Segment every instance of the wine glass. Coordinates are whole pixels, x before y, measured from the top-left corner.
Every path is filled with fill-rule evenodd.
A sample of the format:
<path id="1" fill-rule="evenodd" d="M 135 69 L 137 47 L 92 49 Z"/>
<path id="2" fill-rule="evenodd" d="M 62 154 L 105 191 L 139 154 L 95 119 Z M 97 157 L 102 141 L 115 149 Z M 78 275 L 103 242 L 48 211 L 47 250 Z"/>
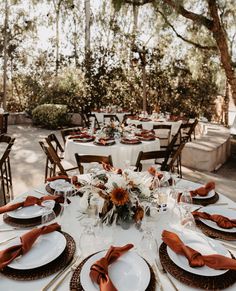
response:
<path id="1" fill-rule="evenodd" d="M 192 198 L 190 191 L 186 190 L 179 196 L 179 198 L 178 199 L 180 207 L 180 213 L 181 225 L 185 227 L 194 228 L 195 228 L 195 221 L 191 212 L 192 204 L 193 203 Z"/>
<path id="2" fill-rule="evenodd" d="M 143 233 L 141 240 L 138 247 L 138 251 L 139 255 L 146 259 L 150 265 L 153 265 L 155 262 L 155 254 L 157 254 L 158 250 L 158 245 L 156 239 L 154 238 L 152 230 L 150 228 L 146 228 L 146 229 Z"/>
<path id="3" fill-rule="evenodd" d="M 79 247 L 81 255 L 82 258 L 86 258 L 88 256 L 92 254 L 96 251 L 96 243 L 95 245 L 96 240 L 95 233 L 93 227 L 93 219 L 89 219 L 89 218 L 84 221 L 83 222 L 82 227 L 83 225 L 83 230 L 80 237 L 79 242 Z"/>
<path id="4" fill-rule="evenodd" d="M 41 217 L 41 224 L 46 224 L 50 222 L 56 218 L 56 215 L 53 209 L 54 209 L 55 203 L 55 201 L 51 200 L 46 200 L 41 203 L 41 206 L 43 206 L 43 213 Z"/>

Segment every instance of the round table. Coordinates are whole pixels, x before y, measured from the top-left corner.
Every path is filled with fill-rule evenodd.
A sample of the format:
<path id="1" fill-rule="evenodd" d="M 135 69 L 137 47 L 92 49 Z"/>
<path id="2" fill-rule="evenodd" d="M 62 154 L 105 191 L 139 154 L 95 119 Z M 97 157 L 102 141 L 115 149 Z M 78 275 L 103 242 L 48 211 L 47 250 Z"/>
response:
<path id="1" fill-rule="evenodd" d="M 123 230 L 120 226 L 104 227 L 104 228 L 104 238 L 110 238 L 106 242 L 102 240 L 100 246 L 96 245 L 99 250 L 106 248 L 112 244 L 116 246 L 123 245 L 127 243 L 133 243 L 136 248 L 138 246 L 142 236 L 142 232 L 141 232 L 133 226 L 127 230 Z M 66 208 L 64 218 L 61 222 L 62 230 L 69 233 L 74 239 L 77 245 L 78 246 L 82 228 L 83 220 L 78 220 L 78 207 L 81 198 L 78 196 L 70 198 L 72 203 Z M 54 274 L 45 278 L 31 281 L 19 281 L 10 279 L 0 273 L 1 290 L 12 291 L 37 291 L 42 290 L 45 285 L 56 275 Z M 168 226 L 171 221 L 171 213 L 169 210 L 165 213 L 161 214 L 157 221 L 153 221 L 150 226 L 151 226 L 152 232 L 160 247 L 161 241 L 161 235 L 163 230 L 168 228 Z M 0 242 L 8 238 L 21 235 L 30 230 L 17 230 L 11 231 L 0 232 Z M 166 276 L 166 275 L 160 273 L 159 275 L 162 285 L 164 291 L 173 291 L 175 290 Z M 189 291 L 200 290 L 188 286 L 181 283 L 170 275 L 168 275 L 175 284 L 177 289 L 183 291 Z M 64 291 L 69 290 L 69 284 L 71 276 L 70 274 L 57 290 Z M 220 195 L 219 203 L 228 203 L 232 207 L 236 207 L 236 203 L 222 195 Z M 198 186 L 198 184 L 184 180 L 178 181 L 178 187 L 185 186 L 189 187 Z M 39 197 L 43 195 L 31 189 L 21 196 L 31 195 Z M 10 226 L 4 223 L 2 219 L 3 215 L 0 214 L 1 228 L 11 228 Z M 235 290 L 235 283 L 234 285 L 224 290 L 232 291 Z M 45 185 L 41 185 L 38 189 L 45 193 Z M 81 179 L 89 179 L 88 175 L 81 175 Z M 171 202 L 167 206 L 172 207 Z M 157 254 L 153 254 L 155 257 Z M 52 288 L 48 289 L 52 291 Z M 157 288 L 156 290 L 161 290 Z"/>
<path id="2" fill-rule="evenodd" d="M 132 124 L 137 125 L 141 124 L 143 128 L 143 129 L 147 130 L 151 130 L 153 129 L 153 125 L 170 125 L 172 126 L 171 131 L 171 135 L 172 135 L 176 134 L 179 129 L 179 128 L 182 123 L 182 121 L 164 121 L 151 121 L 153 120 L 148 121 L 144 121 L 129 119 L 128 117 L 127 122 L 128 124 Z"/>
<path id="3" fill-rule="evenodd" d="M 151 151 L 160 150 L 160 142 L 158 138 L 153 141 L 142 141 L 142 143 L 134 145 L 118 143 L 114 145 L 108 146 L 102 146 L 96 145 L 92 142 L 87 143 L 83 143 L 75 142 L 71 139 L 67 139 L 65 147 L 65 154 L 64 159 L 74 164 L 75 164 L 75 153 L 83 155 L 94 155 L 107 156 L 111 154 L 114 167 L 125 168 L 127 161 L 129 161 L 131 165 L 135 165 L 139 152 L 142 151 L 146 152 Z"/>

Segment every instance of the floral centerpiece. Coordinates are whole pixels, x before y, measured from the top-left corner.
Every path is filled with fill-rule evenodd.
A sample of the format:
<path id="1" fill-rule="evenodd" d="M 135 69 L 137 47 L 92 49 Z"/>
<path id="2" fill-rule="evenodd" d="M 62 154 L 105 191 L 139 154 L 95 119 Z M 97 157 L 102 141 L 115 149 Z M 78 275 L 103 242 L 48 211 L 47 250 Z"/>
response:
<path id="1" fill-rule="evenodd" d="M 100 208 L 99 215 L 103 223 L 110 224 L 116 223 L 120 225 L 124 228 L 128 228 L 130 224 L 135 223 L 139 225 L 143 218 L 146 205 L 151 201 L 152 192 L 151 188 L 152 178 L 150 175 L 141 177 L 134 172 L 126 169 L 122 174 L 105 173 L 95 176 L 92 182 L 91 189 L 86 192 L 88 199 L 97 194 L 103 201 Z"/>
<path id="2" fill-rule="evenodd" d="M 114 138 L 115 136 L 115 134 L 119 134 L 121 136 L 123 131 L 123 127 L 121 126 L 120 125 L 118 121 L 112 121 L 108 124 L 104 125 L 101 129 L 99 133 L 100 134 L 102 138 Z"/>

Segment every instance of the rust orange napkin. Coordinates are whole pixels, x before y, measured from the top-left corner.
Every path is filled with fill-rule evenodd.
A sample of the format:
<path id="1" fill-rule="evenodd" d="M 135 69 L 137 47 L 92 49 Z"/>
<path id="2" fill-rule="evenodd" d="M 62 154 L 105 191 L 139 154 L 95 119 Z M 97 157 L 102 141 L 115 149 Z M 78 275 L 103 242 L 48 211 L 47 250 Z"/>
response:
<path id="1" fill-rule="evenodd" d="M 221 270 L 227 270 L 229 269 L 236 270 L 236 260 L 217 254 L 209 255 L 203 255 L 199 252 L 184 244 L 178 236 L 177 234 L 164 230 L 162 234 L 162 240 L 176 253 L 184 256 L 188 259 L 190 267 L 201 267 L 205 265 L 211 268 Z"/>
<path id="2" fill-rule="evenodd" d="M 226 229 L 230 229 L 234 227 L 236 227 L 236 219 L 230 219 L 224 216 L 216 214 L 210 214 L 205 212 L 195 211 L 191 214 L 196 218 L 201 218 L 213 221 L 219 226 Z"/>
<path id="3" fill-rule="evenodd" d="M 24 200 L 26 201 L 16 203 L 14 204 L 8 204 L 1 207 L 0 208 L 0 214 L 11 211 L 15 210 L 21 207 L 26 207 L 31 206 L 37 204 L 37 205 L 41 205 L 42 202 L 46 200 L 53 200 L 57 203 L 63 203 L 64 201 L 64 197 L 62 196 L 56 196 L 48 195 L 40 198 L 38 198 L 33 196 L 29 196 Z"/>
<path id="4" fill-rule="evenodd" d="M 50 182 L 60 179 L 63 179 L 67 181 L 67 182 L 71 182 L 71 178 L 65 175 L 59 175 L 55 176 L 47 178 L 47 181 Z"/>
<path id="5" fill-rule="evenodd" d="M 122 255 L 133 247 L 133 244 L 128 244 L 122 247 L 117 247 L 111 246 L 104 257 L 97 261 L 91 266 L 90 271 L 90 275 L 91 279 L 99 285 L 100 289 L 100 291 L 117 291 L 117 290 L 110 279 L 108 273 L 108 266 L 114 262 Z"/>
<path id="6" fill-rule="evenodd" d="M 16 258 L 21 255 L 23 255 L 27 253 L 31 248 L 34 243 L 40 235 L 43 235 L 52 232 L 56 230 L 60 230 L 60 225 L 56 223 L 54 223 L 49 225 L 38 228 L 33 229 L 22 236 L 20 237 L 21 241 L 21 244 L 10 247 L 4 250 L 0 251 L 0 268 L 1 270 L 9 264 Z"/>
<path id="7" fill-rule="evenodd" d="M 162 179 L 163 178 L 163 174 L 162 173 L 158 173 L 154 167 L 150 167 L 149 169 L 148 167 L 148 172 L 153 176 L 157 176 L 158 179 Z"/>
<path id="8" fill-rule="evenodd" d="M 206 185 L 199 188 L 195 190 L 190 191 L 192 197 L 196 196 L 197 195 L 202 196 L 206 196 L 211 190 L 215 189 L 215 182 L 211 181 L 212 182 L 208 182 Z"/>
<path id="9" fill-rule="evenodd" d="M 112 172 L 118 174 L 122 174 L 122 169 L 118 168 L 115 168 L 109 164 L 108 164 L 104 162 L 102 162 L 102 165 L 104 169 L 105 170 L 109 172 Z"/>

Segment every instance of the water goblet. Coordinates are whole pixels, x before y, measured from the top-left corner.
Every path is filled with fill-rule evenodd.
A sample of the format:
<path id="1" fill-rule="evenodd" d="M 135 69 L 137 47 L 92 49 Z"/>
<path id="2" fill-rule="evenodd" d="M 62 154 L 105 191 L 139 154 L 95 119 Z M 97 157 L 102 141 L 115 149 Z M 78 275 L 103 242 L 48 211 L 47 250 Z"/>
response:
<path id="1" fill-rule="evenodd" d="M 138 251 L 139 255 L 146 259 L 150 265 L 153 265 L 155 262 L 155 254 L 157 254 L 158 250 L 158 245 L 156 239 L 154 238 L 152 230 L 148 228 L 146 228 L 146 229 L 143 233 L 141 240 L 139 244 Z"/>
<path id="2" fill-rule="evenodd" d="M 41 203 L 41 206 L 43 206 L 43 213 L 41 217 L 41 224 L 46 224 L 50 222 L 56 218 L 56 215 L 53 209 L 54 209 L 55 203 L 55 201 L 51 200 L 46 200 Z"/>
<path id="3" fill-rule="evenodd" d="M 96 247 L 95 240 L 96 242 L 95 233 L 93 227 L 93 219 L 87 219 L 83 222 L 82 227 L 83 225 L 83 230 L 80 237 L 79 242 L 79 247 L 81 255 L 82 258 L 86 258 L 88 256 L 92 254 L 96 251 Z"/>

